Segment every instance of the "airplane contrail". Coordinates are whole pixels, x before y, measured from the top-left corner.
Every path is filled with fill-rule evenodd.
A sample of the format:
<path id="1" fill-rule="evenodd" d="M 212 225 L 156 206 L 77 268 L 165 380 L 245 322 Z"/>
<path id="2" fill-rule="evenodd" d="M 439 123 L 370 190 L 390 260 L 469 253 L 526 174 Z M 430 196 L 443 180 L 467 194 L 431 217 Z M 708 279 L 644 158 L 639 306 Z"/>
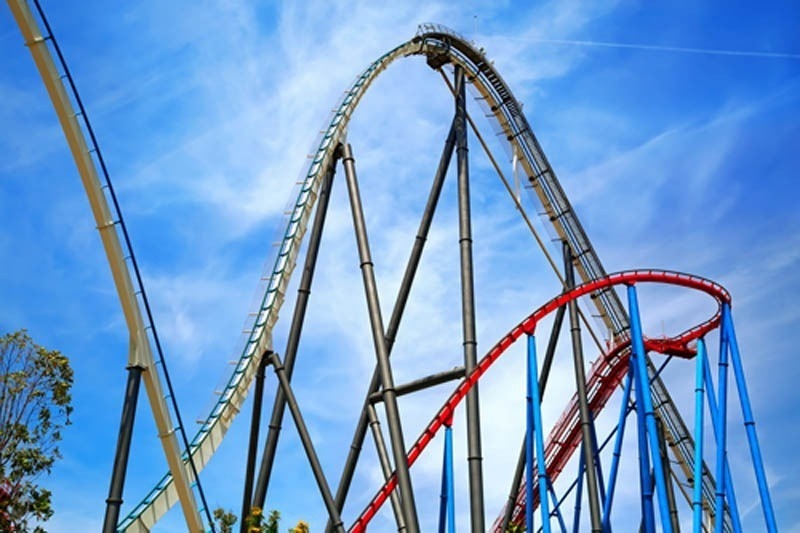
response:
<path id="1" fill-rule="evenodd" d="M 621 48 L 630 49 L 660 51 L 665 52 L 677 52 L 712 55 L 787 59 L 800 59 L 800 53 L 771 52 L 765 51 L 752 51 L 698 48 L 641 44 L 604 42 L 602 41 L 578 40 L 554 39 L 530 39 L 536 42 L 594 47 Z"/>

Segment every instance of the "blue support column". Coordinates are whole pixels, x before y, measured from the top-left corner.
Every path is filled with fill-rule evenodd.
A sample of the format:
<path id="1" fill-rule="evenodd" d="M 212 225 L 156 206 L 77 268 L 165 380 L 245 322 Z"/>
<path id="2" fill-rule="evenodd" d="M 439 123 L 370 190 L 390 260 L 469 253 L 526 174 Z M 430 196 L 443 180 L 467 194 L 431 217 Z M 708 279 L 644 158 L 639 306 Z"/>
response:
<path id="1" fill-rule="evenodd" d="M 532 408 L 533 427 L 533 434 L 535 442 L 536 459 L 540 508 L 542 519 L 542 528 L 544 533 L 550 533 L 548 491 L 547 493 L 548 480 L 545 462 L 543 428 L 541 412 L 541 401 L 538 380 L 538 367 L 536 355 L 535 335 L 528 335 L 528 384 L 531 400 L 528 405 Z"/>
<path id="2" fill-rule="evenodd" d="M 443 454 L 442 472 L 441 479 L 440 504 L 439 511 L 439 518 L 438 533 L 446 533 L 448 500 L 447 487 L 447 474 L 448 468 L 447 459 L 447 433 L 448 427 L 445 428 L 445 442 Z"/>
<path id="3" fill-rule="evenodd" d="M 717 443 L 715 473 L 716 481 L 715 507 L 717 519 L 715 523 L 715 533 L 722 533 L 724 520 L 721 519 L 724 515 L 726 489 L 728 484 L 728 473 L 726 468 L 727 438 L 727 376 L 729 344 L 727 334 L 724 327 L 720 329 L 720 348 L 718 364 L 718 390 L 717 413 L 714 423 L 716 428 L 716 439 Z M 723 321 L 727 306 L 723 305 L 722 313 Z"/>
<path id="4" fill-rule="evenodd" d="M 579 533 L 580 529 L 581 504 L 583 485 L 583 478 L 585 467 L 585 456 L 581 445 L 580 457 L 579 462 L 577 482 L 575 501 L 575 505 L 573 525 L 573 533 Z"/>
<path id="5" fill-rule="evenodd" d="M 452 422 L 445 424 L 445 438 L 443 460 L 439 522 L 438 533 L 455 533 L 454 487 L 452 427 Z"/>
<path id="6" fill-rule="evenodd" d="M 526 453 L 525 476 L 525 492 L 526 498 L 525 519 L 526 531 L 534 531 L 534 512 L 533 508 L 534 482 L 534 439 L 535 425 L 533 412 L 532 381 L 536 379 L 537 368 L 531 366 L 530 355 L 530 345 L 533 335 L 528 335 L 528 352 L 526 372 L 526 426 L 525 449 Z"/>
<path id="7" fill-rule="evenodd" d="M 672 527 L 668 502 L 666 493 L 667 489 L 661 460 L 659 444 L 659 433 L 656 426 L 655 416 L 650 393 L 646 362 L 646 357 L 639 313 L 638 301 L 635 286 L 629 284 L 628 289 L 629 312 L 631 324 L 631 339 L 632 351 L 636 361 L 635 376 L 637 387 L 641 389 L 641 394 L 645 415 L 646 428 L 649 440 L 656 484 L 656 493 L 658 501 L 662 528 L 665 533 L 672 533 Z"/>
<path id="8" fill-rule="evenodd" d="M 455 512 L 454 489 L 454 476 L 453 453 L 453 447 L 452 426 L 448 425 L 445 432 L 445 443 L 446 457 L 447 473 L 446 477 L 447 481 L 447 501 L 448 533 L 455 533 Z"/>
<path id="9" fill-rule="evenodd" d="M 635 384 L 634 392 L 635 396 L 635 407 L 637 422 L 637 433 L 639 468 L 642 520 L 644 532 L 651 533 L 655 532 L 655 518 L 654 514 L 651 472 L 647 441 L 645 412 L 642 388 L 636 367 L 636 356 L 632 352 L 631 359 Z"/>
<path id="10" fill-rule="evenodd" d="M 718 416 L 718 412 L 715 397 L 715 392 L 713 383 L 709 358 L 706 357 L 704 363 L 704 373 L 707 392 L 706 396 L 708 400 L 709 410 L 712 421 L 712 425 L 715 441 L 717 443 L 717 432 L 718 428 L 714 422 Z M 734 533 L 740 533 L 742 529 L 733 483 L 728 483 L 726 487 L 726 496 L 733 524 Z M 725 469 L 727 478 L 731 479 L 729 462 L 726 454 L 725 459 Z"/>
<path id="11" fill-rule="evenodd" d="M 749 396 L 746 385 L 738 344 L 735 333 L 729 305 L 727 303 L 723 305 L 722 326 L 727 335 L 731 353 L 731 357 L 746 430 L 761 501 L 761 505 L 768 531 L 772 533 L 777 531 L 775 517 L 763 464 L 763 461 L 755 429 L 755 423 L 751 408 Z"/>
<path id="12" fill-rule="evenodd" d="M 704 362 L 707 356 L 705 342 L 701 337 L 697 342 L 695 400 L 695 449 L 693 481 L 693 533 L 702 533 L 702 523 L 703 519 L 702 506 L 703 440 L 704 427 L 703 423 L 704 391 Z"/>
<path id="13" fill-rule="evenodd" d="M 562 533 L 567 533 L 567 529 L 561 511 L 560 513 L 559 502 L 554 490 L 553 486 L 549 478 L 547 480 L 548 487 L 548 491 L 550 495 L 553 506 L 554 507 L 553 512 L 557 519 Z"/>
<path id="14" fill-rule="evenodd" d="M 604 501 L 603 516 L 603 531 L 610 531 L 610 514 L 612 506 L 621 453 L 621 449 L 624 436 L 625 424 L 628 412 L 628 404 L 630 397 L 633 379 L 632 359 L 629 363 L 629 370 L 626 376 L 621 403 L 619 418 L 617 426 L 618 430 L 616 435 L 608 483 L 608 492 Z"/>
<path id="15" fill-rule="evenodd" d="M 604 503 L 606 499 L 606 490 L 601 462 L 600 461 L 597 436 L 594 421 L 594 417 L 593 413 L 590 413 L 591 419 L 592 453 L 597 471 L 597 478 L 600 497 L 600 500 Z"/>
<path id="16" fill-rule="evenodd" d="M 442 493 L 439 505 L 439 533 L 456 533 L 456 525 L 455 488 L 453 478 L 453 430 L 452 421 L 444 426 L 444 458 L 442 461 Z"/>

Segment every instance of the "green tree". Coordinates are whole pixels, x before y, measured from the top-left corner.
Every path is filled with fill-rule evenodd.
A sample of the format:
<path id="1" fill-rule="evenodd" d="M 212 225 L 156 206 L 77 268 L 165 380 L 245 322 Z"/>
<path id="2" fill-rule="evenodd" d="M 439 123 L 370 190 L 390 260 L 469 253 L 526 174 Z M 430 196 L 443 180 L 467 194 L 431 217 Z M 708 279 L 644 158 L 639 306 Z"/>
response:
<path id="1" fill-rule="evenodd" d="M 24 329 L 0 337 L 0 531 L 29 531 L 29 521 L 44 522 L 52 516 L 51 492 L 37 484 L 42 474 L 49 474 L 55 461 L 61 457 L 58 446 L 63 428 L 70 424 L 69 417 L 72 411 L 70 390 L 73 382 L 73 372 L 66 357 L 57 351 L 52 351 L 36 344 Z M 33 531 L 44 531 L 37 525 Z"/>

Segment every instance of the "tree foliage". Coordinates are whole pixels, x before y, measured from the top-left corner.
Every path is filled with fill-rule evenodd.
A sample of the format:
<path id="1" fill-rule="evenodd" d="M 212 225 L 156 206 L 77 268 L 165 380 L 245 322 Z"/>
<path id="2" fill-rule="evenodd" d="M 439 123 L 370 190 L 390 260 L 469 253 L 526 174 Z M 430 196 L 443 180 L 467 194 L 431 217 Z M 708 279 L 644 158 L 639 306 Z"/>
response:
<path id="1" fill-rule="evenodd" d="M 262 509 L 258 507 L 252 507 L 249 514 L 244 520 L 245 531 L 248 533 L 278 533 L 280 524 L 280 513 L 276 510 L 272 510 L 269 514 L 265 516 Z M 226 511 L 222 508 L 218 508 L 214 510 L 213 515 L 217 529 L 222 533 L 233 533 L 233 526 L 237 521 L 236 515 L 230 511 Z M 288 529 L 288 533 L 309 533 L 309 524 L 301 519 L 296 526 Z"/>
<path id="2" fill-rule="evenodd" d="M 34 342 L 24 329 L 0 337 L 0 531 L 27 531 L 29 521 L 44 522 L 52 516 L 51 492 L 37 484 L 40 476 L 49 473 L 54 463 L 60 456 L 58 445 L 62 429 L 70 423 L 69 417 L 72 410 L 70 393 L 73 380 L 73 372 L 67 358 L 57 351 L 48 350 Z M 37 526 L 34 531 L 43 531 Z"/>
<path id="3" fill-rule="evenodd" d="M 213 511 L 213 516 L 217 526 L 218 531 L 221 533 L 233 533 L 233 527 L 238 519 L 232 511 L 226 511 L 222 508 L 218 508 Z"/>

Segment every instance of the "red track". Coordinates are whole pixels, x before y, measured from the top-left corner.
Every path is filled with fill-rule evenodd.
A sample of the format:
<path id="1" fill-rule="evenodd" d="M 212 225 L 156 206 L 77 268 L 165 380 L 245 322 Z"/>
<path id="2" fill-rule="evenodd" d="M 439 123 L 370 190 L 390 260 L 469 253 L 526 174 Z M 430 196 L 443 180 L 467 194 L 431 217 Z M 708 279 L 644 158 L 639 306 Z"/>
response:
<path id="1" fill-rule="evenodd" d="M 630 285 L 639 282 L 654 282 L 685 287 L 704 292 L 713 297 L 719 304 L 731 302 L 730 295 L 724 287 L 710 280 L 682 273 L 657 270 L 638 270 L 617 273 L 585 283 L 550 300 L 527 317 L 502 338 L 479 362 L 476 368 L 463 379 L 408 452 L 407 461 L 409 466 L 413 465 L 441 427 L 451 419 L 457 406 L 493 363 L 517 340 L 524 334 L 534 334 L 538 324 L 545 316 L 571 301 L 605 288 L 623 284 Z M 628 340 L 618 344 L 606 355 L 599 358 L 592 366 L 587 383 L 590 407 L 595 414 L 603 407 L 626 372 Z M 553 480 L 561 471 L 580 441 L 576 396 L 569 405 L 550 434 L 545 452 L 548 473 Z M 719 325 L 720 313 L 719 307 L 710 319 L 672 338 L 658 339 L 647 339 L 646 349 L 688 357 L 694 352 L 688 345 Z M 393 474 L 380 489 L 349 530 L 354 533 L 364 532 L 368 524 L 396 487 L 396 478 Z"/>

